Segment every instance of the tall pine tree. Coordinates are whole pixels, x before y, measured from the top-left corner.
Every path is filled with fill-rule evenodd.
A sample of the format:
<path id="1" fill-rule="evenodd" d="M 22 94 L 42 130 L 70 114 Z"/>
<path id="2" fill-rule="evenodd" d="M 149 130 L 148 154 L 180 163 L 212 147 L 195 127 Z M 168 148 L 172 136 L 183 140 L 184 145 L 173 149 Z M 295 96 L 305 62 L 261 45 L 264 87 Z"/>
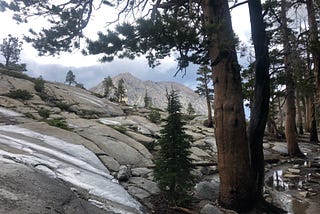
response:
<path id="1" fill-rule="evenodd" d="M 193 166 L 189 157 L 190 153 L 190 141 L 191 137 L 185 133 L 185 129 L 184 128 L 185 122 L 182 121 L 181 106 L 176 92 L 173 90 L 167 94 L 168 104 L 167 110 L 169 114 L 166 120 L 166 122 L 161 131 L 161 137 L 159 141 L 161 147 L 159 157 L 156 161 L 156 164 L 154 172 L 155 179 L 158 181 L 160 189 L 170 204 L 181 205 L 185 205 L 189 198 L 188 192 L 193 186 L 193 177 L 191 173 Z"/>

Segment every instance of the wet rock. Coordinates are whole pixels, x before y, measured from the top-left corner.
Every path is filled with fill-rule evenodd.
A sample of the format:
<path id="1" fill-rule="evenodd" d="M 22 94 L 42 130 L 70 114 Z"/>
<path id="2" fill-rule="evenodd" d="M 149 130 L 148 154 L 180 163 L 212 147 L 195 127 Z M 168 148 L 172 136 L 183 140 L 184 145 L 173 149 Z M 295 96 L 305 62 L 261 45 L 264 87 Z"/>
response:
<path id="1" fill-rule="evenodd" d="M 212 147 L 210 147 L 214 153 L 217 153 L 217 148 L 216 141 L 214 136 L 206 136 L 204 140 L 205 143 L 210 145 Z"/>
<path id="2" fill-rule="evenodd" d="M 298 169 L 292 168 L 288 168 L 287 171 L 294 174 L 299 174 L 300 172 L 300 170 Z"/>
<path id="3" fill-rule="evenodd" d="M 211 175 L 217 172 L 217 166 L 209 166 L 207 167 L 201 167 L 200 172 L 204 175 Z"/>
<path id="4" fill-rule="evenodd" d="M 281 154 L 287 154 L 288 152 L 287 145 L 284 143 L 274 143 L 276 144 L 272 147 L 272 151 L 273 150 L 280 153 Z"/>
<path id="5" fill-rule="evenodd" d="M 109 156 L 103 155 L 99 155 L 99 158 L 102 162 L 109 170 L 114 171 L 118 171 L 120 167 L 120 164 L 113 158 Z"/>
<path id="6" fill-rule="evenodd" d="M 215 182 L 212 182 L 205 181 L 198 183 L 195 188 L 195 196 L 200 199 L 203 200 L 214 200 L 218 198 L 219 188 L 219 184 Z"/>
<path id="7" fill-rule="evenodd" d="M 145 200 L 143 199 L 150 197 L 151 195 L 150 193 L 138 187 L 134 186 L 128 186 L 128 192 L 132 195 L 136 197 L 141 200 Z"/>
<path id="8" fill-rule="evenodd" d="M 147 168 L 133 168 L 132 171 L 132 176 L 139 177 L 146 177 L 150 172 L 151 174 L 152 170 Z"/>
<path id="9" fill-rule="evenodd" d="M 23 214 L 46 213 L 62 213 L 71 214 L 75 213 L 80 214 L 89 214 L 93 213 L 98 214 L 106 213 L 106 212 L 96 207 L 85 200 L 76 197 L 76 196 L 70 189 L 70 187 L 63 183 L 49 177 L 37 171 L 20 164 L 12 163 L 7 163 L 0 161 L 1 168 L 0 175 L 1 179 L 0 190 L 0 213 L 13 214 Z"/>
<path id="10" fill-rule="evenodd" d="M 160 189 L 158 187 L 157 183 L 154 182 L 145 178 L 139 177 L 132 177 L 129 179 L 129 183 L 133 184 L 137 187 L 142 189 L 152 194 L 156 194 L 160 193 Z"/>
<path id="11" fill-rule="evenodd" d="M 191 150 L 192 154 L 196 155 L 195 156 L 204 158 L 207 157 L 205 158 L 210 158 L 210 155 L 206 152 L 205 151 L 200 149 L 197 147 L 191 147 L 190 152 Z"/>
<path id="12" fill-rule="evenodd" d="M 302 191 L 304 192 L 299 192 L 299 195 L 305 198 L 309 197 L 309 195 L 310 195 L 308 191 Z"/>
<path id="13" fill-rule="evenodd" d="M 131 168 L 128 166 L 122 165 L 121 167 L 120 165 L 119 171 L 117 175 L 117 179 L 121 182 L 126 181 L 128 181 L 131 176 Z"/>
<path id="14" fill-rule="evenodd" d="M 270 149 L 271 147 L 272 146 L 268 143 L 263 143 L 263 148 L 266 149 Z"/>
<path id="15" fill-rule="evenodd" d="M 154 142 L 154 139 L 150 137 L 143 135 L 142 134 L 131 131 L 127 131 L 126 134 L 136 140 L 144 144 L 145 145 L 146 145 L 150 144 Z"/>
<path id="16" fill-rule="evenodd" d="M 287 173 L 282 176 L 285 178 L 297 178 L 302 176 L 295 174 L 291 174 Z"/>
<path id="17" fill-rule="evenodd" d="M 223 214 L 223 213 L 220 209 L 216 207 L 211 204 L 207 204 L 201 209 L 200 214 Z"/>

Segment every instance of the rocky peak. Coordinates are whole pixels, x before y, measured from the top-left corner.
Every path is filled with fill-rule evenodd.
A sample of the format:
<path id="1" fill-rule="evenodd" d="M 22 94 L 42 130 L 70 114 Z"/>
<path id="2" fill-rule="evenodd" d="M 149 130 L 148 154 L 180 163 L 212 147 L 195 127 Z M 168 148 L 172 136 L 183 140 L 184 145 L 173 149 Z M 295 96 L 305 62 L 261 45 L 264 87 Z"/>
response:
<path id="1" fill-rule="evenodd" d="M 189 88 L 179 83 L 173 82 L 155 82 L 150 80 L 144 81 L 138 78 L 127 72 L 128 73 L 122 73 L 112 78 L 115 86 L 117 86 L 119 80 L 122 79 L 124 80 L 124 85 L 127 91 L 127 105 L 134 105 L 140 107 L 144 106 L 144 99 L 146 91 L 152 102 L 152 106 L 157 108 L 164 109 L 167 107 L 166 91 L 172 89 L 177 90 L 180 97 L 180 101 L 185 112 L 189 102 L 192 104 L 197 114 L 206 115 L 207 113 L 207 107 L 206 103 L 205 98 L 200 96 L 194 92 Z M 103 82 L 101 82 L 90 90 L 96 93 L 103 94 L 104 90 Z"/>

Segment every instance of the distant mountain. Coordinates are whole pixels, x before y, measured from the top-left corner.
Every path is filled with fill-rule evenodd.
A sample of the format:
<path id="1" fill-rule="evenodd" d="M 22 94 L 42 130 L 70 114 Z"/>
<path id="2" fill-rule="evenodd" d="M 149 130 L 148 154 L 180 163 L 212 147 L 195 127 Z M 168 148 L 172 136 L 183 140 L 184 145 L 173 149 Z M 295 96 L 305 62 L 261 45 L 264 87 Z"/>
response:
<path id="1" fill-rule="evenodd" d="M 189 102 L 191 103 L 197 114 L 206 115 L 207 113 L 207 107 L 206 103 L 205 98 L 200 96 L 194 92 L 189 88 L 179 83 L 173 82 L 164 82 L 144 81 L 134 76 L 130 73 L 122 73 L 112 78 L 115 86 L 117 86 L 119 80 L 122 79 L 124 80 L 124 84 L 127 91 L 127 104 L 139 106 L 139 107 L 144 106 L 144 99 L 146 91 L 148 95 L 152 100 L 152 106 L 157 107 L 164 110 L 167 106 L 166 90 L 170 91 L 172 89 L 177 90 L 180 97 L 180 101 L 182 105 L 184 112 L 187 107 Z M 101 82 L 96 86 L 90 89 L 92 91 L 96 93 L 103 94 L 104 90 L 103 83 Z"/>

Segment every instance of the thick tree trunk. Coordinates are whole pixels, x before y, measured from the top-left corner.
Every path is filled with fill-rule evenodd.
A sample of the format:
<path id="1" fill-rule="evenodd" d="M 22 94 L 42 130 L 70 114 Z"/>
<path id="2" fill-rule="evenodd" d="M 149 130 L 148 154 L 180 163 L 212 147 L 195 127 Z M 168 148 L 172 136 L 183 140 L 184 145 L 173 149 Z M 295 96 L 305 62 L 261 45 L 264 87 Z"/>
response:
<path id="1" fill-rule="evenodd" d="M 252 38 L 255 50 L 255 91 L 252 108 L 250 122 L 248 129 L 248 135 L 251 157 L 250 161 L 251 165 L 253 179 L 255 183 L 252 187 L 254 191 L 255 199 L 257 200 L 262 199 L 264 176 L 264 166 L 263 143 L 263 138 L 267 120 L 268 119 L 270 88 L 269 65 L 270 65 L 268 49 L 268 43 L 266 38 L 265 25 L 263 19 L 261 2 L 258 0 L 248 0 L 251 24 Z"/>
<path id="2" fill-rule="evenodd" d="M 313 101 L 311 103 L 311 111 L 310 128 L 310 132 L 309 141 L 314 143 L 318 143 L 319 141 L 317 131 L 317 127 L 316 122 L 315 105 Z"/>
<path id="3" fill-rule="evenodd" d="M 316 91 L 317 97 L 316 102 L 319 106 L 320 100 L 320 53 L 316 47 L 319 47 L 320 44 L 318 36 L 318 31 L 316 19 L 315 14 L 315 10 L 313 0 L 306 0 L 307 9 L 308 15 L 308 20 L 310 35 L 311 52 L 312 56 L 314 73 L 315 77 L 316 87 Z"/>
<path id="4" fill-rule="evenodd" d="M 250 209 L 253 205 L 256 198 L 252 193 L 253 189 L 252 187 L 253 183 L 250 171 L 250 165 L 248 143 L 246 132 L 245 116 L 243 106 L 243 101 L 240 72 L 235 49 L 235 43 L 228 4 L 227 0 L 203 0 L 202 4 L 204 15 L 204 21 L 207 29 L 217 29 L 208 33 L 210 41 L 209 51 L 213 70 L 213 81 L 215 88 L 215 99 L 214 104 L 215 132 L 218 151 L 218 167 L 220 179 L 219 202 L 225 207 L 237 210 L 243 210 Z"/>
<path id="5" fill-rule="evenodd" d="M 318 29 L 315 14 L 315 10 L 313 0 L 306 0 L 307 9 L 308 15 L 308 22 L 310 30 L 310 38 L 311 50 L 313 65 L 314 72 L 316 85 L 316 102 L 318 106 L 320 102 L 320 54 L 315 47 L 315 46 L 319 47 L 320 44 L 318 36 Z M 310 138 L 310 142 L 319 142 L 317 134 L 317 128 L 315 116 L 315 106 L 314 102 L 310 105 L 312 105 L 311 109 Z"/>
<path id="6" fill-rule="evenodd" d="M 305 123 L 305 130 L 308 132 L 310 132 L 311 128 L 311 123 L 312 107 L 313 99 L 309 96 L 307 96 L 306 99 L 306 107 L 305 112 L 306 110 L 305 117 L 306 117 L 305 120 L 306 120 Z"/>
<path id="7" fill-rule="evenodd" d="M 286 113 L 285 128 L 285 132 L 288 149 L 288 154 L 291 156 L 301 155 L 301 152 L 298 146 L 296 135 L 296 123 L 295 121 L 296 117 L 295 96 L 294 92 L 295 90 L 294 86 L 293 73 L 292 68 L 290 64 L 290 53 L 289 34 L 287 24 L 287 19 L 286 14 L 287 8 L 286 4 L 288 3 L 284 0 L 281 0 L 281 17 L 283 32 L 284 59 L 285 72 L 286 80 Z"/>

